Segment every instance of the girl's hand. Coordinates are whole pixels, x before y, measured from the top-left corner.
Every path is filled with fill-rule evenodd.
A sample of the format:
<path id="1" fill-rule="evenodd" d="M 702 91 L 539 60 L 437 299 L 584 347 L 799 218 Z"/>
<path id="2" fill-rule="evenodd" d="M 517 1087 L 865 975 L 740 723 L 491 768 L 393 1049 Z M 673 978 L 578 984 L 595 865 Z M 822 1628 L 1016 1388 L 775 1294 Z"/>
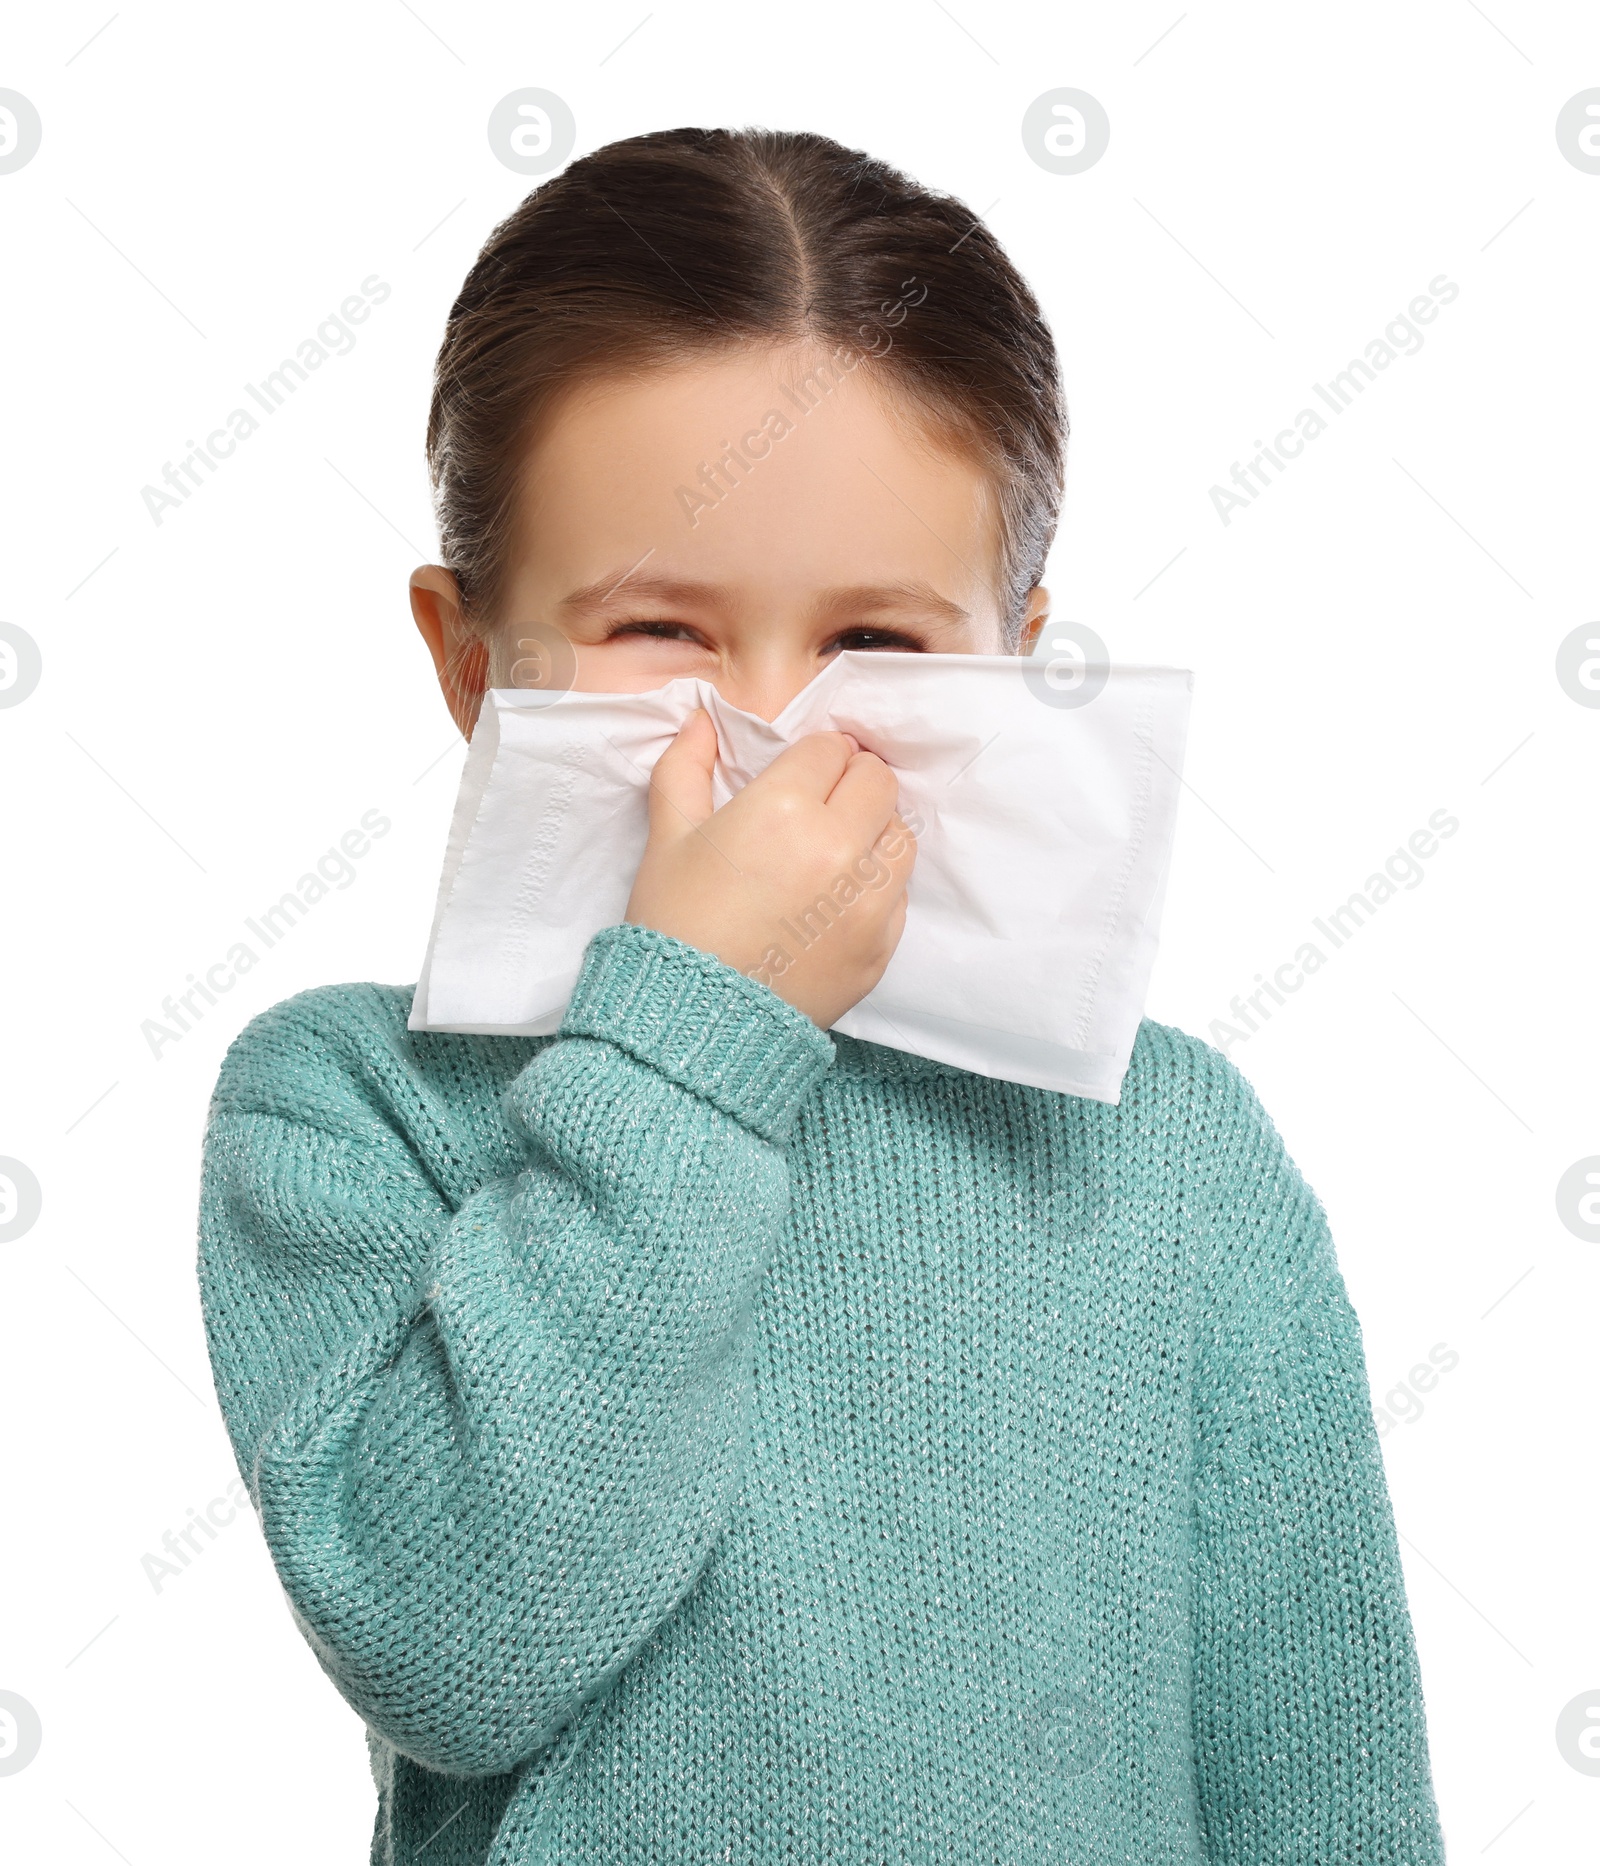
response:
<path id="1" fill-rule="evenodd" d="M 648 841 L 625 917 L 694 945 L 761 982 L 826 1030 L 877 984 L 901 936 L 916 840 L 896 813 L 897 785 L 890 767 L 844 732 L 813 733 L 788 748 L 719 811 L 711 807 L 711 777 L 718 742 L 710 717 L 701 708 L 690 717 L 655 767 L 651 785 Z"/>

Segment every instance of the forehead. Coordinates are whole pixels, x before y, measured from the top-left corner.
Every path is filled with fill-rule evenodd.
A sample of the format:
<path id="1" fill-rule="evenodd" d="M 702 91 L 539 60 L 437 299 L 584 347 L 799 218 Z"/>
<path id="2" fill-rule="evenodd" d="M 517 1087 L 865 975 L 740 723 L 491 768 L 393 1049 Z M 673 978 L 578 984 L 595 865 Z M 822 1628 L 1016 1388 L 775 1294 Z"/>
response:
<path id="1" fill-rule="evenodd" d="M 652 577 L 716 583 L 752 594 L 900 583 L 926 586 L 973 614 L 995 612 L 999 554 L 995 502 L 982 465 L 944 443 L 895 396 L 881 360 L 793 347 L 751 349 L 659 367 L 642 376 L 610 378 L 574 391 L 550 411 L 529 451 L 516 544 L 523 575 L 565 595 L 643 559 Z"/>

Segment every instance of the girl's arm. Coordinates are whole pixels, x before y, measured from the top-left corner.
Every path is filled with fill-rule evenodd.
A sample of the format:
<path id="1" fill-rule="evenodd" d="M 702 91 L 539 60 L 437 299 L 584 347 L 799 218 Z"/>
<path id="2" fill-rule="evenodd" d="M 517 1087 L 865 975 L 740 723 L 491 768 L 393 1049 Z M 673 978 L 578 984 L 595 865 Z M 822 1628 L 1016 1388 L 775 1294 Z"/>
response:
<path id="1" fill-rule="evenodd" d="M 719 961 L 646 927 L 618 926 L 596 936 L 562 1031 L 510 1080 L 504 1099 L 510 1134 L 472 1137 L 503 1152 L 499 1176 L 453 1197 L 449 1181 L 462 1102 L 429 1089 L 381 995 L 361 988 L 291 1001 L 253 1023 L 233 1048 L 219 1084 L 206 1146 L 200 1265 L 208 1336 L 224 1414 L 284 1589 L 325 1670 L 361 1717 L 425 1768 L 466 1776 L 499 1775 L 543 1749 L 599 1695 L 693 1584 L 724 1525 L 740 1471 L 749 1400 L 750 1321 L 758 1284 L 788 1204 L 784 1135 L 834 1048 L 810 1019 Z"/>
<path id="2" fill-rule="evenodd" d="M 1337 1265 L 1324 1214 L 1248 1085 L 1230 1065 L 1222 1091 L 1227 1108 L 1203 1168 L 1217 1186 L 1210 1208 L 1220 1296 L 1202 1353 L 1195 1661 L 1195 1737 L 1208 1860 L 1212 1866 L 1439 1866 L 1444 1857 L 1430 1773 L 1423 1700 L 1391 1509 L 1370 1401 L 1361 1334 Z"/>

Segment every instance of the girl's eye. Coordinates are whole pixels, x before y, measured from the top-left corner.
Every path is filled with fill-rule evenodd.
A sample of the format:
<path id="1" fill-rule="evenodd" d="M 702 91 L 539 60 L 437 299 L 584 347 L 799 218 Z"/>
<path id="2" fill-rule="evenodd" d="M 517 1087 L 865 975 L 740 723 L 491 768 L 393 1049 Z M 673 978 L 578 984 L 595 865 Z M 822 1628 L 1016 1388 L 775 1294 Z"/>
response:
<path id="1" fill-rule="evenodd" d="M 833 649 L 855 651 L 924 652 L 923 643 L 914 636 L 895 630 L 863 628 L 844 631 L 831 645 Z"/>
<path id="2" fill-rule="evenodd" d="M 650 639 L 694 641 L 698 639 L 696 632 L 688 625 L 668 620 L 638 619 L 619 623 L 610 629 L 605 639 L 609 642 L 627 634 Z"/>

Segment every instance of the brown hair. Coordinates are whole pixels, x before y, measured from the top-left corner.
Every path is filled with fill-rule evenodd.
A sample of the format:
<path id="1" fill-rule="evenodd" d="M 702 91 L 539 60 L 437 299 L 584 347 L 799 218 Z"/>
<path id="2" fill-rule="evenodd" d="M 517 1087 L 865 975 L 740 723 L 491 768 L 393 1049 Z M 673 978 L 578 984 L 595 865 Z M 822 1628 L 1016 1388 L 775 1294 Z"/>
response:
<path id="1" fill-rule="evenodd" d="M 436 365 L 426 444 L 444 564 L 455 574 L 467 616 L 481 632 L 500 623 L 522 473 L 535 424 L 559 393 L 584 381 L 757 339 L 855 349 L 905 305 L 880 356 L 889 383 L 984 464 L 996 488 L 1002 564 L 999 604 L 1008 643 L 1015 647 L 1029 590 L 1039 581 L 1060 508 L 1067 423 L 1053 342 L 1033 295 L 986 226 L 955 198 L 923 189 L 893 167 L 814 133 L 679 128 L 606 144 L 530 193 L 487 239 L 451 310 Z"/>

